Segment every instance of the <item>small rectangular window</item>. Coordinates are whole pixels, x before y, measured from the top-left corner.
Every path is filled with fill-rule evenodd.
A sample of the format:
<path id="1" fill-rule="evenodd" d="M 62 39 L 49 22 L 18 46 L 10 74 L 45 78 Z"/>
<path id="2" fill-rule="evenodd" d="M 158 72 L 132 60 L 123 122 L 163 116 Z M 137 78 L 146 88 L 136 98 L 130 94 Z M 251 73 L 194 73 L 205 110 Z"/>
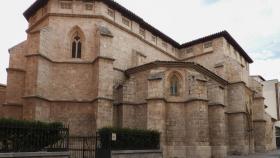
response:
<path id="1" fill-rule="evenodd" d="M 122 18 L 122 23 L 126 25 L 126 26 L 130 26 L 130 22 L 127 18 L 123 17 Z"/>
<path id="2" fill-rule="evenodd" d="M 246 70 L 249 70 L 249 64 L 246 62 L 245 64 Z"/>
<path id="3" fill-rule="evenodd" d="M 47 7 L 46 6 L 42 8 L 42 15 L 45 15 L 47 12 Z"/>
<path id="4" fill-rule="evenodd" d="M 88 10 L 92 10 L 93 8 L 93 4 L 85 4 L 85 9 Z"/>
<path id="5" fill-rule="evenodd" d="M 186 48 L 186 53 L 192 53 L 193 51 L 193 47 L 188 47 L 190 48 Z"/>
<path id="6" fill-rule="evenodd" d="M 151 39 L 152 37 L 152 42 L 156 43 L 157 37 L 153 35 L 152 35 Z"/>
<path id="7" fill-rule="evenodd" d="M 37 19 L 37 15 L 36 14 L 30 18 L 30 23 L 32 23 L 36 21 Z"/>
<path id="8" fill-rule="evenodd" d="M 166 42 L 162 42 L 162 46 L 167 49 L 167 43 Z"/>
<path id="9" fill-rule="evenodd" d="M 61 2 L 60 4 L 62 9 L 72 9 L 72 2 Z"/>
<path id="10" fill-rule="evenodd" d="M 139 29 L 139 33 L 141 36 L 145 36 L 145 30 L 142 28 Z"/>
<path id="11" fill-rule="evenodd" d="M 212 41 L 208 41 L 210 42 L 207 42 L 203 44 L 203 48 L 211 48 L 212 46 Z"/>
<path id="12" fill-rule="evenodd" d="M 113 10 L 109 8 L 108 7 L 107 13 L 109 16 L 114 18 L 115 15 L 114 10 Z"/>
<path id="13" fill-rule="evenodd" d="M 227 46 L 229 50 L 230 48 L 230 43 L 227 43 Z"/>

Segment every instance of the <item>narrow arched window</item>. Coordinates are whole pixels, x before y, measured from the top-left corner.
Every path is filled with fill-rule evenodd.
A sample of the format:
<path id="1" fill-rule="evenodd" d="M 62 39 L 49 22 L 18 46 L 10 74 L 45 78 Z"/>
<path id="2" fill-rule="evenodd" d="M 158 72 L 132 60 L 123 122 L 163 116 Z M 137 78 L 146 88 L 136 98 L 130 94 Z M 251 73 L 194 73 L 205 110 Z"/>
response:
<path id="1" fill-rule="evenodd" d="M 76 35 L 73 40 L 72 43 L 72 58 L 81 58 L 82 45 L 80 36 L 78 35 Z"/>
<path id="2" fill-rule="evenodd" d="M 174 75 L 174 77 L 173 75 L 170 81 L 170 92 L 171 96 L 178 96 L 179 81 L 177 77 L 177 76 Z"/>

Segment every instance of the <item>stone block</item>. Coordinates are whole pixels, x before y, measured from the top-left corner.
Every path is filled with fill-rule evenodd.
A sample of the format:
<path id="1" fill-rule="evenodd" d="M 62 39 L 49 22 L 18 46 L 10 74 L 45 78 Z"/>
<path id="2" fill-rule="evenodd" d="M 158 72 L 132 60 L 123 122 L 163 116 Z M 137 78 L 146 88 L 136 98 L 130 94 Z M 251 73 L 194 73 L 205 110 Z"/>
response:
<path id="1" fill-rule="evenodd" d="M 211 147 L 209 146 L 186 146 L 186 156 L 184 157 L 189 158 L 211 158 Z"/>

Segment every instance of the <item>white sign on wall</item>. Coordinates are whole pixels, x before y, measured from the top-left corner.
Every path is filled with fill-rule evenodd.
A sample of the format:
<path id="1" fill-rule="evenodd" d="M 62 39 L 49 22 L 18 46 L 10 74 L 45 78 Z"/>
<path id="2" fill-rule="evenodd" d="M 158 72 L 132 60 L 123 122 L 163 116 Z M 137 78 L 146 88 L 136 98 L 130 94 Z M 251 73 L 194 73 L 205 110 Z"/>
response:
<path id="1" fill-rule="evenodd" d="M 117 137 L 116 133 L 112 133 L 112 141 L 116 141 L 117 139 Z"/>

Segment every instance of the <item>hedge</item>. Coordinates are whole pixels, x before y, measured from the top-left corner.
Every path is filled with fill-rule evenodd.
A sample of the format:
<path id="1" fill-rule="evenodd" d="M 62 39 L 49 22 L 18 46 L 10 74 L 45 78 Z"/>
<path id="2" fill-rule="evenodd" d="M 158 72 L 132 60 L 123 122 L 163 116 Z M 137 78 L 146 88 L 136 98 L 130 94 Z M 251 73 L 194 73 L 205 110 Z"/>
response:
<path id="1" fill-rule="evenodd" d="M 103 128 L 98 131 L 99 134 L 100 146 L 101 149 L 122 150 L 140 150 L 155 149 L 159 149 L 160 147 L 160 133 L 156 131 L 150 130 L 131 129 L 125 128 L 113 128 L 107 127 L 109 128 Z M 112 133 L 116 133 L 116 141 L 112 141 Z"/>
<path id="2" fill-rule="evenodd" d="M 68 136 L 68 131 L 65 132 L 63 124 L 58 122 L 52 123 L 47 123 L 36 121 L 17 120 L 11 119 L 0 119 L 0 152 L 32 152 L 39 151 L 49 146 L 54 144 L 65 137 L 66 133 Z"/>

